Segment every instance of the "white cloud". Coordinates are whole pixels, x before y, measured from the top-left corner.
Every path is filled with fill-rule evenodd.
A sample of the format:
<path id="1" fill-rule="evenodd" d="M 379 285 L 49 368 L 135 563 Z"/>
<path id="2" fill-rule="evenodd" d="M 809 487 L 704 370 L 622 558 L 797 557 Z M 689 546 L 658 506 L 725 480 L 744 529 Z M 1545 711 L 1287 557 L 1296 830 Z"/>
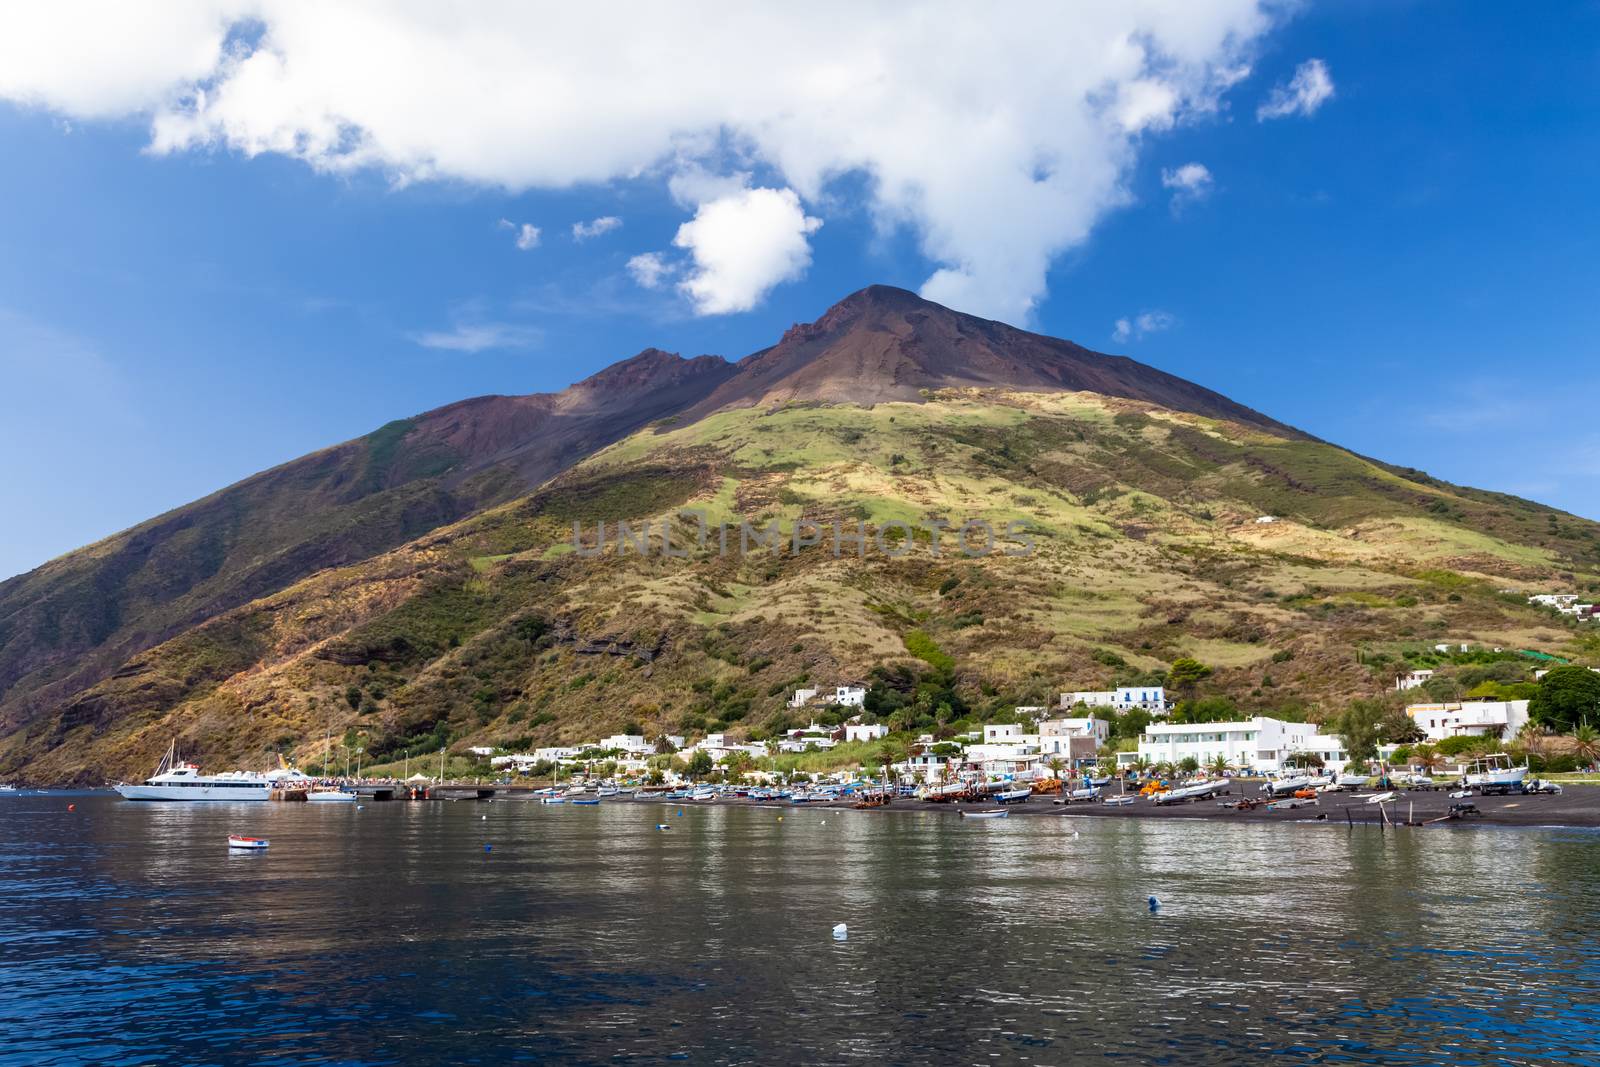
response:
<path id="1" fill-rule="evenodd" d="M 1163 187 L 1174 191 L 1171 202 L 1172 208 L 1176 211 L 1186 204 L 1204 199 L 1210 194 L 1214 183 L 1213 176 L 1207 167 L 1197 162 L 1190 162 L 1173 169 L 1163 169 L 1161 178 Z"/>
<path id="2" fill-rule="evenodd" d="M 628 261 L 627 268 L 630 274 L 641 287 L 648 289 L 658 289 L 663 281 L 675 273 L 677 268 L 665 261 L 662 254 L 652 252 L 636 255 Z"/>
<path id="3" fill-rule="evenodd" d="M 515 234 L 515 243 L 518 250 L 526 251 L 536 248 L 540 244 L 541 232 L 540 228 L 527 223 L 517 224 L 506 218 L 501 218 L 498 222 L 499 228 L 512 230 Z"/>
<path id="4" fill-rule="evenodd" d="M 1133 340 L 1139 340 L 1149 334 L 1168 330 L 1177 324 L 1177 318 L 1166 311 L 1158 310 L 1148 310 L 1131 317 L 1120 318 L 1115 322 L 1112 337 L 1113 341 L 1120 344 Z"/>
<path id="5" fill-rule="evenodd" d="M 1295 115 L 1310 116 L 1335 95 L 1335 88 L 1327 67 L 1323 60 L 1313 58 L 1299 65 L 1288 85 L 1274 86 L 1267 100 L 1257 109 L 1258 121 Z"/>
<path id="6" fill-rule="evenodd" d="M 718 314 L 748 310 L 756 305 L 774 285 L 800 277 L 811 262 L 807 236 L 821 226 L 821 219 L 806 216 L 797 194 L 791 189 L 751 188 L 700 205 L 693 219 L 679 227 L 673 244 L 689 251 L 695 267 L 679 285 L 700 314 Z"/>
<path id="7" fill-rule="evenodd" d="M 127 0 L 58 0 L 0 5 L 0 95 L 73 118 L 144 117 L 155 153 L 217 148 L 287 155 L 331 174 L 373 168 L 399 182 L 450 179 L 516 191 L 697 174 L 728 184 L 720 194 L 674 190 L 691 204 L 709 204 L 752 184 L 792 189 L 815 216 L 824 213 L 829 186 L 844 175 L 858 175 L 880 227 L 908 226 L 935 268 L 923 293 L 974 312 L 1022 322 L 1043 294 L 1050 262 L 1085 239 L 1105 213 L 1128 201 L 1125 180 L 1144 140 L 1217 106 L 1283 8 L 1276 0 L 1038 0 L 1009 6 L 1003 19 L 981 4 L 935 0 L 919 8 L 829 0 L 801 6 L 688 0 L 672 5 L 633 4 L 622 19 L 611 5 L 538 5 L 506 0 L 444 6 L 428 0 L 171 0 L 158 20 Z M 792 229 L 771 236 L 792 251 Z"/>
<path id="8" fill-rule="evenodd" d="M 622 219 L 615 216 L 603 216 L 594 219 L 587 223 L 583 222 L 574 223 L 572 227 L 572 234 L 575 241 L 582 241 L 605 234 L 622 226 Z"/>
<path id="9" fill-rule="evenodd" d="M 424 347 L 458 352 L 473 353 L 494 349 L 526 348 L 537 344 L 542 338 L 541 332 L 534 328 L 512 323 L 488 321 L 456 324 L 450 330 L 425 332 L 412 337 L 415 342 Z"/>

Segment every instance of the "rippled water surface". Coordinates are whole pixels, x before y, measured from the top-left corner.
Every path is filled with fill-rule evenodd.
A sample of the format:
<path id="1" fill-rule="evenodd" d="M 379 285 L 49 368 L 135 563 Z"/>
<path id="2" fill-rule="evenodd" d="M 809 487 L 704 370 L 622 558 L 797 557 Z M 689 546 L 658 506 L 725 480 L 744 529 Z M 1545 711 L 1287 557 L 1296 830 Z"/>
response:
<path id="1" fill-rule="evenodd" d="M 1600 1063 L 1600 836 L 1590 832 L 1425 829 L 1381 834 L 1369 828 L 1050 818 L 967 821 L 942 815 L 699 807 L 611 802 L 590 809 L 519 803 L 366 803 L 361 810 L 301 805 L 138 805 L 107 797 L 0 798 L 0 1064 L 362 1064 L 555 1062 L 882 1063 L 1231 1063 L 1260 1058 L 1315 1063 Z M 266 854 L 228 854 L 229 831 L 271 837 Z M 833 923 L 849 923 L 848 941 L 830 938 Z"/>

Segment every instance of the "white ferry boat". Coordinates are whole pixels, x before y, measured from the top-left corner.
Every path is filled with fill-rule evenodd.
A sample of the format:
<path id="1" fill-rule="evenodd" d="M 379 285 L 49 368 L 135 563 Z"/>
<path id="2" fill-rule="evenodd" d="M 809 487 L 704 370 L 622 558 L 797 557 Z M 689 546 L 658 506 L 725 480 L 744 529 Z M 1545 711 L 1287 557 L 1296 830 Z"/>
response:
<path id="1" fill-rule="evenodd" d="M 215 775 L 202 775 L 197 765 L 177 760 L 174 742 L 152 776 L 141 784 L 120 783 L 114 788 L 124 799 L 146 801 L 268 801 L 273 780 L 266 775 L 247 772 L 231 772 Z"/>

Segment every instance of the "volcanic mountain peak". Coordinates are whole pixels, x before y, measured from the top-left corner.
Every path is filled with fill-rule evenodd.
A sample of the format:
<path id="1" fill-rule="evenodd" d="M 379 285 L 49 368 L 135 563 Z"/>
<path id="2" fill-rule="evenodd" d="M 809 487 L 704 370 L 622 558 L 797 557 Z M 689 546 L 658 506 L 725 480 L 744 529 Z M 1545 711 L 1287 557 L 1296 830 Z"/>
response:
<path id="1" fill-rule="evenodd" d="M 794 325 L 776 345 L 740 361 L 738 372 L 687 413 L 691 419 L 722 407 L 773 405 L 803 401 L 862 404 L 922 400 L 924 390 L 947 388 L 986 388 L 1022 391 L 1084 391 L 1146 402 L 1179 411 L 1229 419 L 1297 437 L 1302 434 L 1217 393 L 1128 358 L 1097 353 L 1076 344 L 954 311 L 899 288 L 874 284 L 845 298 L 812 323 Z"/>

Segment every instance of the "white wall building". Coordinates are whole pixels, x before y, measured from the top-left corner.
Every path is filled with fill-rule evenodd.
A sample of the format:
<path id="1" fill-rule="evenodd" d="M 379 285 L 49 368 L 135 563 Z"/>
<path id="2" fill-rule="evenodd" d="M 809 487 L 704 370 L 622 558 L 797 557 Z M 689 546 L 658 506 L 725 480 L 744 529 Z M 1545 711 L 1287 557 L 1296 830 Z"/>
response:
<path id="1" fill-rule="evenodd" d="M 1430 669 L 1418 669 L 1397 676 L 1395 686 L 1396 691 L 1406 691 L 1420 687 L 1433 677 L 1434 671 Z"/>
<path id="2" fill-rule="evenodd" d="M 810 688 L 812 689 L 797 689 L 788 702 L 788 707 L 792 709 L 803 707 L 813 698 L 817 695 L 818 689 Z"/>
<path id="3" fill-rule="evenodd" d="M 867 688 L 856 685 L 842 685 L 835 688 L 830 703 L 837 705 L 849 707 L 859 707 L 863 706 Z"/>
<path id="4" fill-rule="evenodd" d="M 642 735 L 621 734 L 608 737 L 600 741 L 597 747 L 604 749 L 618 749 L 629 755 L 647 754 L 653 752 L 654 746 Z"/>
<path id="5" fill-rule="evenodd" d="M 1110 708 L 1119 713 L 1139 708 L 1155 714 L 1165 713 L 1170 706 L 1163 686 L 1128 686 L 1109 691 L 1083 691 L 1065 692 L 1061 694 L 1060 707 L 1068 708 L 1081 704 L 1090 708 Z"/>
<path id="6" fill-rule="evenodd" d="M 1347 761 L 1342 742 L 1338 737 L 1318 734 L 1316 724 L 1283 722 L 1274 718 L 1258 716 L 1247 721 L 1189 724 L 1152 723 L 1139 741 L 1138 755 L 1154 763 L 1167 762 L 1178 763 L 1193 756 L 1203 767 L 1220 755 L 1237 769 L 1273 772 L 1284 768 L 1286 759 L 1296 753 L 1314 754 L 1322 759 L 1325 767 L 1334 771 L 1342 770 Z"/>
<path id="7" fill-rule="evenodd" d="M 1110 733 L 1110 723 L 1106 720 L 1091 716 L 1085 717 L 1054 719 L 1041 721 L 1038 725 L 1041 746 L 1047 755 L 1052 753 L 1049 747 L 1051 740 L 1075 736 L 1084 737 L 1092 737 L 1097 745 L 1103 745 L 1109 741 Z"/>
<path id="8" fill-rule="evenodd" d="M 857 742 L 877 740 L 886 736 L 888 732 L 887 726 L 882 724 L 851 723 L 844 726 L 845 738 L 846 742 Z"/>
<path id="9" fill-rule="evenodd" d="M 1407 707 L 1407 714 L 1432 742 L 1459 735 L 1485 736 L 1511 740 L 1528 720 L 1528 700 L 1508 701 L 1470 701 L 1458 703 L 1415 704 Z"/>

